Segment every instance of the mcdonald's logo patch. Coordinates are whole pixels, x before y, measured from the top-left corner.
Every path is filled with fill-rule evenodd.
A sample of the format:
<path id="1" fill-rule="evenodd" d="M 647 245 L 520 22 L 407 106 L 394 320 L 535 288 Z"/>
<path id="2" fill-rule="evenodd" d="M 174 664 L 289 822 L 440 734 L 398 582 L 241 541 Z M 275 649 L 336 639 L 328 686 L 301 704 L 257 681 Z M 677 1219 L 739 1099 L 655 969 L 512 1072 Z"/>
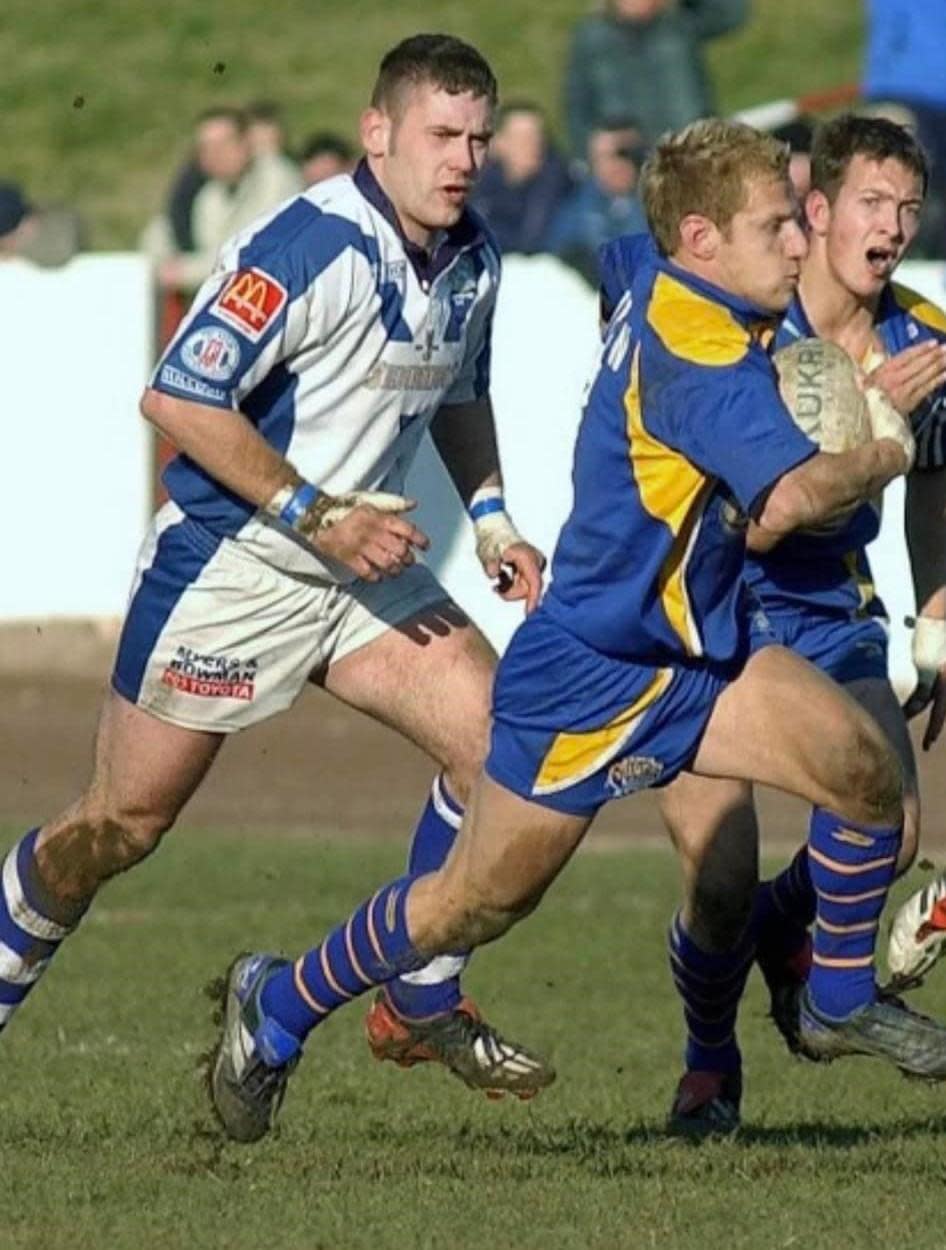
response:
<path id="1" fill-rule="evenodd" d="M 253 268 L 237 272 L 223 289 L 208 311 L 237 330 L 252 342 L 257 342 L 273 322 L 286 302 L 288 296 L 286 288 L 261 270 Z"/>

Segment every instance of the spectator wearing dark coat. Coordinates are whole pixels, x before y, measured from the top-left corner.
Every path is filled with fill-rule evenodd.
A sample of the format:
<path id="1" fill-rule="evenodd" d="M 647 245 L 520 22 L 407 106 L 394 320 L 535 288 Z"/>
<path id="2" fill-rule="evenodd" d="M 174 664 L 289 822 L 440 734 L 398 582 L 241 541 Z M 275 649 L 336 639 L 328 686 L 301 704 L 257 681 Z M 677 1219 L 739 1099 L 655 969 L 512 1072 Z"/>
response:
<path id="1" fill-rule="evenodd" d="M 550 225 L 571 184 L 564 161 L 549 140 L 544 114 L 536 104 L 528 101 L 511 102 L 500 110 L 489 159 L 476 185 L 472 201 L 488 222 L 504 253 L 534 254 L 543 250 Z"/>

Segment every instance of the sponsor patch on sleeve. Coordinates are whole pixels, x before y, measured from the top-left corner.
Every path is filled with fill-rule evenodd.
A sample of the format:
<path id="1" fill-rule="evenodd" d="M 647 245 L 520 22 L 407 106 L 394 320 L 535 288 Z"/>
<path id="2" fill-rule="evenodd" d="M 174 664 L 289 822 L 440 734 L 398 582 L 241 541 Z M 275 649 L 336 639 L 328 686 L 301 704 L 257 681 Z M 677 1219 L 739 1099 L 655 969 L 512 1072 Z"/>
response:
<path id="1" fill-rule="evenodd" d="M 238 331 L 252 342 L 257 342 L 274 321 L 287 301 L 288 293 L 284 286 L 261 270 L 254 268 L 249 268 L 236 273 L 225 286 L 208 311 Z"/>
<path id="2" fill-rule="evenodd" d="M 234 335 L 222 327 L 206 326 L 194 332 L 186 339 L 181 348 L 181 359 L 192 371 L 215 382 L 227 381 L 235 374 L 240 362 L 240 348 Z"/>

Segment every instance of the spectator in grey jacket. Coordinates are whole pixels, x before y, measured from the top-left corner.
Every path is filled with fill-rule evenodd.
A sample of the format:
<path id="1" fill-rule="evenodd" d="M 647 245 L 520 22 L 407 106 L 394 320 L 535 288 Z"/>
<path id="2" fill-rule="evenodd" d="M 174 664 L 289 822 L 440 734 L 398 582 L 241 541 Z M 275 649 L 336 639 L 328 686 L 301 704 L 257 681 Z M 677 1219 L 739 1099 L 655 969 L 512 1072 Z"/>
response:
<path id="1" fill-rule="evenodd" d="M 568 136 L 572 154 L 581 161 L 587 149 L 590 133 L 608 119 L 619 115 L 636 118 L 646 143 L 651 146 L 667 130 L 677 130 L 693 120 L 716 111 L 703 55 L 703 42 L 739 28 L 748 18 L 749 0 L 606 0 L 603 12 L 581 19 L 573 30 L 564 89 Z"/>

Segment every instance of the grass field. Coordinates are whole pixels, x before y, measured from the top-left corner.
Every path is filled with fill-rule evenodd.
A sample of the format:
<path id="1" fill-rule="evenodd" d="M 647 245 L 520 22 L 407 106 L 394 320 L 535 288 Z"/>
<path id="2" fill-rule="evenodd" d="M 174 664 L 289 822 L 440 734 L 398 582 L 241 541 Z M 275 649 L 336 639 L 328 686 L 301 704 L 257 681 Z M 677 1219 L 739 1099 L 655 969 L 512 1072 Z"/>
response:
<path id="1" fill-rule="evenodd" d="M 342 915 L 376 881 L 399 866 L 395 848 L 282 840 L 253 842 L 185 832 L 140 870 L 112 885 L 3 1040 L 5 1080 L 0 1125 L 3 1250 L 229 1248 L 233 1250 L 413 1250 L 417 1248 L 732 1250 L 796 1246 L 811 1250 L 905 1245 L 921 1250 L 940 1244 L 946 1091 L 906 1081 L 868 1060 L 819 1069 L 786 1059 L 776 1041 L 759 987 L 753 983 L 742 1027 L 749 1081 L 743 1133 L 733 1141 L 694 1147 L 667 1139 L 661 1126 L 678 1065 L 678 1026 L 661 943 L 676 888 L 673 860 L 658 850 L 580 855 L 536 915 L 502 943 L 479 953 L 468 985 L 510 1032 L 550 1050 L 560 1070 L 557 1086 L 530 1105 L 480 1101 L 439 1070 L 402 1071 L 372 1063 L 360 1035 L 360 1011 L 349 1008 L 313 1037 L 305 1064 L 293 1080 L 277 1136 L 253 1148 L 223 1143 L 211 1125 L 194 1065 L 213 1034 L 200 987 L 246 945 L 294 950 Z M 946 1008 L 946 973 L 917 999 L 921 1007 Z"/>
<path id="2" fill-rule="evenodd" d="M 476 41 L 494 62 L 505 94 L 538 98 L 559 123 L 561 84 L 570 27 L 592 6 L 584 0 L 355 0 L 274 0 L 262 6 L 257 0 L 167 0 L 155 5 L 135 5 L 119 0 L 6 0 L 0 7 L 0 177 L 19 177 L 39 201 L 59 199 L 74 203 L 86 215 L 95 247 L 132 246 L 145 220 L 160 206 L 170 175 L 186 148 L 192 118 L 209 104 L 271 97 L 284 103 L 293 139 L 327 126 L 352 135 L 382 51 L 407 34 L 439 28 Z M 752 0 L 752 21 L 741 31 L 711 45 L 710 58 L 723 110 L 858 80 L 862 41 L 862 0 Z"/>

